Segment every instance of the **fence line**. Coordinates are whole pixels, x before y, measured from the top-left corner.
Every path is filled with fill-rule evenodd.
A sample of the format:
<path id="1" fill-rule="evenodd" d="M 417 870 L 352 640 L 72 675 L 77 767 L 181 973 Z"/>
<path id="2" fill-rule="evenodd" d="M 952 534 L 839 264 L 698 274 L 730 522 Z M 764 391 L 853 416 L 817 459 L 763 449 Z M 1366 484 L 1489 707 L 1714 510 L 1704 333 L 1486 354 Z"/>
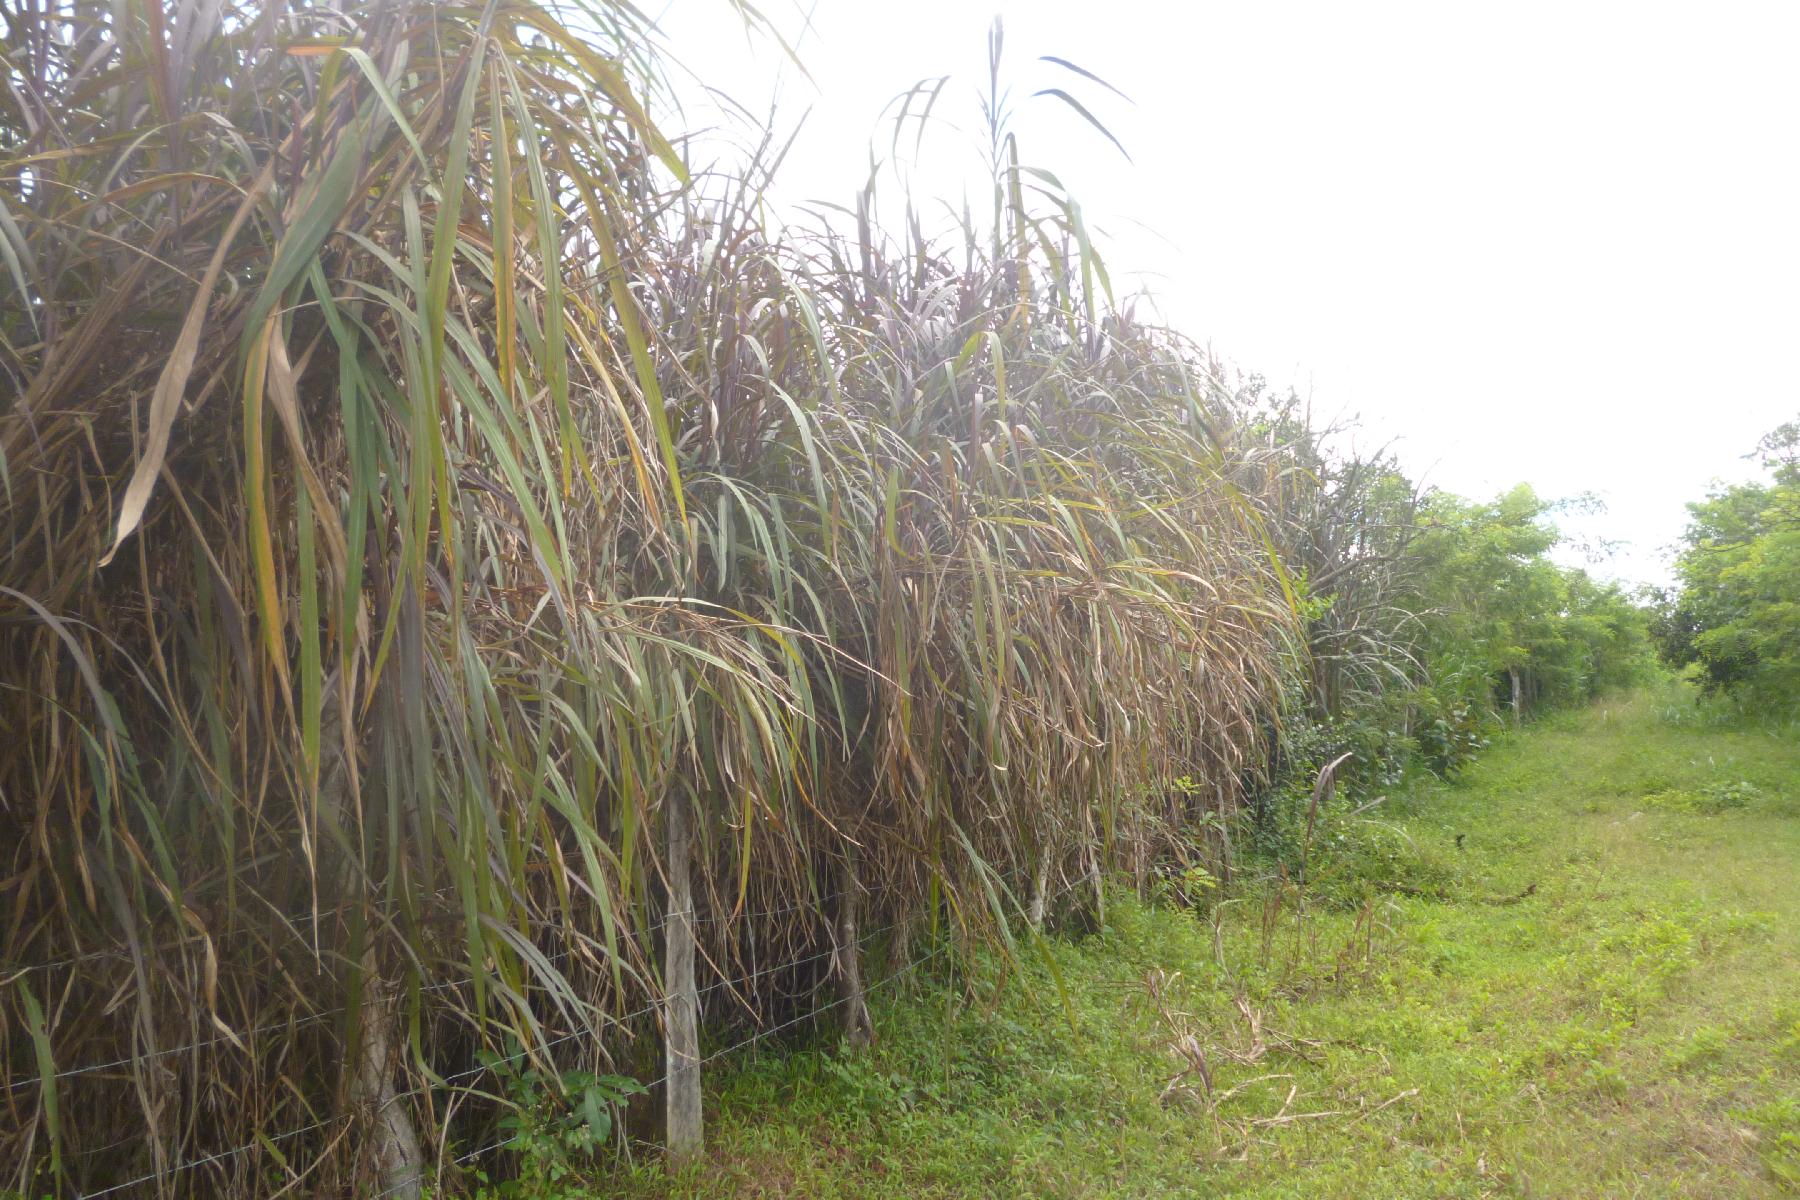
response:
<path id="1" fill-rule="evenodd" d="M 152 1172 L 96 1191 L 79 1194 L 79 1200 L 94 1200 L 138 1185 L 157 1181 L 194 1168 L 224 1161 L 265 1145 L 292 1139 L 347 1119 L 343 1115 L 319 1121 L 308 1126 L 180 1163 L 161 1172 Z"/>
<path id="2" fill-rule="evenodd" d="M 221 1163 L 252 1151 L 294 1139 L 349 1119 L 348 1114 L 342 1114 L 189 1160 L 93 1191 L 75 1193 L 77 1200 L 95 1200 L 205 1166 Z M 899 926 L 891 924 L 866 933 L 847 946 L 835 945 L 802 958 L 784 961 L 744 975 L 715 981 L 696 993 L 701 997 L 848 952 L 856 952 Z M 702 1058 L 698 1065 L 703 1067 L 850 1003 L 856 997 L 847 993 L 782 1022 L 757 1031 Z M 82 1075 L 234 1040 L 225 1036 L 107 1063 L 73 1068 L 50 1077 L 51 1081 Z M 864 996 L 907 975 L 951 950 L 952 943 L 946 941 L 867 986 Z M 492 1071 L 496 1066 L 529 1057 L 530 1051 L 520 1051 L 441 1078 L 447 1087 Z M 265 1025 L 239 1038 L 316 1023 L 347 1010 L 341 1006 L 294 1022 Z M 451 1163 L 457 1167 L 507 1146 L 514 1138 L 510 1135 L 455 1157 Z M 665 997 L 612 1020 L 621 1024 L 658 1012 L 666 1002 Z M 544 1051 L 593 1034 L 594 1030 L 582 1029 L 552 1039 L 532 1049 Z M 1078 876 L 1050 897 L 1051 904 L 1089 882 L 1086 876 Z M 423 1177 L 393 1185 L 371 1199 L 379 1200 L 426 1181 Z M 808 903 L 740 917 L 745 920 L 813 907 Z M 467 979 L 438 983 L 420 991 L 437 991 L 471 982 Z M 136 1139 L 128 1138 L 75 1156 L 85 1158 Z M 646 932 L 661 928 L 688 911 L 668 913 Z M 671 1075 L 666 1073 L 642 1085 L 647 1090 L 667 1083 Z M 861 895 L 878 895 L 893 889 L 894 884 L 875 889 L 854 889 Z M 10 1084 L 8 1090 L 42 1081 L 41 1077 Z M 848 889 L 821 899 L 821 903 L 848 894 Z M 556 961 L 568 956 L 564 950 L 549 961 Z"/>
<path id="3" fill-rule="evenodd" d="M 347 1006 L 339 1006 L 290 1021 L 274 1022 L 240 1033 L 233 1033 L 104 1062 L 68 1068 L 48 1077 L 53 1082 L 224 1044 L 235 1044 L 268 1033 L 317 1024 L 348 1012 Z M 801 903 L 739 915 L 723 914 L 695 918 L 696 927 L 733 921 L 749 921 L 815 907 L 814 903 Z M 32 970 L 49 970 L 79 962 L 111 956 L 115 951 L 108 950 L 13 971 L 10 979 Z M 659 931 L 679 916 L 695 916 L 692 909 L 679 912 L 671 912 L 637 931 L 641 937 Z M 421 995 L 475 983 L 472 976 L 427 985 L 420 988 Z M 6 1083 L 0 1092 L 9 1092 L 43 1083 L 47 1077 L 38 1075 Z M 621 1024 L 655 1009 L 654 1003 L 650 1008 L 611 1018 L 612 1023 Z M 564 950 L 545 957 L 546 961 L 554 963 L 567 960 L 569 952 Z M 892 890 L 893 884 L 862 891 L 865 896 L 879 895 Z M 849 894 L 846 890 L 820 897 L 820 905 Z M 539 921 L 547 927 L 555 922 Z"/>
<path id="4" fill-rule="evenodd" d="M 765 1039 L 825 1013 L 851 1001 L 854 997 L 845 995 L 781 1024 L 759 1031 L 748 1038 L 716 1051 L 700 1061 L 703 1066 L 738 1050 L 758 1043 Z M 865 996 L 880 987 L 914 970 L 948 951 L 950 946 L 946 943 L 878 980 L 865 989 Z M 647 1085 L 653 1087 L 668 1080 L 666 1075 Z"/>
<path id="5" fill-rule="evenodd" d="M 703 1067 L 747 1047 L 753 1046 L 774 1035 L 812 1020 L 849 1002 L 853 998 L 846 994 L 781 1023 L 759 1031 L 741 1040 L 716 1050 L 701 1060 L 699 1065 Z M 908 974 L 951 949 L 950 943 L 944 943 L 881 978 L 866 989 L 865 995 Z M 453 1165 L 461 1166 L 482 1156 L 504 1148 L 514 1140 L 512 1134 L 460 1155 L 451 1160 Z M 404 1181 L 376 1194 L 371 1200 L 381 1200 L 425 1181 L 418 1179 Z M 648 1091 L 669 1081 L 670 1075 L 666 1073 L 641 1085 Z M 854 945 L 860 947 L 880 934 L 890 932 L 894 927 L 888 926 L 858 940 Z M 821 958 L 837 951 L 829 951 L 810 957 Z M 783 965 L 789 967 L 800 965 L 809 959 Z M 1057 899 L 1072 889 L 1072 885 L 1058 894 Z M 726 982 L 742 983 L 744 979 Z"/>
<path id="6" fill-rule="evenodd" d="M 129 959 L 131 954 L 129 946 L 116 945 L 46 963 L 20 964 L 0 963 L 0 984 L 9 983 L 32 973 L 52 971 L 103 959 Z M 706 925 L 753 920 L 805 910 L 822 910 L 824 905 L 848 894 L 853 889 L 845 889 L 810 900 L 744 914 L 728 912 L 707 916 L 696 916 L 695 925 Z M 653 922 L 633 931 L 640 936 L 646 936 L 659 931 L 681 913 L 669 912 Z M 168 950 L 206 941 L 205 935 L 195 934 L 156 946 L 156 950 Z M 312 909 L 278 916 L 281 925 L 290 927 L 311 917 Z M 248 928 L 241 928 L 220 933 L 213 939 L 217 944 L 258 931 Z M 893 890 L 894 884 L 871 889 L 856 889 L 861 896 L 875 896 Z M 426 899 L 444 899 L 451 895 L 450 888 L 427 894 Z M 561 925 L 560 921 L 532 918 L 534 923 L 547 927 Z M 392 915 L 391 911 L 383 909 L 383 915 Z"/>

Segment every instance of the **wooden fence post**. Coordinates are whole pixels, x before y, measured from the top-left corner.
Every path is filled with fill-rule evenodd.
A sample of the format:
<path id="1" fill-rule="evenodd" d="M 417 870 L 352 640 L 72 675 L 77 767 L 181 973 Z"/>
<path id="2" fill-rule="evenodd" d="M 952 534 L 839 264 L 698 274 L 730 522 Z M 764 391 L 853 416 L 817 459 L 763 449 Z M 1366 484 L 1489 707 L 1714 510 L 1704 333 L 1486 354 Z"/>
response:
<path id="1" fill-rule="evenodd" d="M 694 907 L 690 871 L 692 852 L 692 817 L 685 789 L 678 786 L 668 797 L 666 818 L 668 903 L 665 925 L 665 953 L 664 976 L 666 1056 L 665 1112 L 667 1152 L 677 1162 L 695 1158 L 703 1146 L 703 1124 L 695 955 Z"/>
<path id="2" fill-rule="evenodd" d="M 864 1048 L 872 1041 L 873 1029 L 861 976 L 859 934 L 859 902 L 856 857 L 847 853 L 842 879 L 838 953 L 846 1012 L 845 1031 L 848 1042 L 854 1048 Z"/>
<path id="3" fill-rule="evenodd" d="M 1088 875 L 1094 898 L 1096 924 L 1100 927 L 1106 927 L 1106 901 L 1104 881 L 1100 866 L 1099 853 L 1097 848 L 1090 852 L 1088 863 Z"/>
<path id="4" fill-rule="evenodd" d="M 352 1100 L 370 1116 L 373 1126 L 369 1147 L 383 1193 L 398 1200 L 416 1200 L 425 1178 L 424 1157 L 405 1098 L 394 1085 L 394 1060 L 404 1042 L 394 990 L 381 978 L 372 947 L 362 956 L 363 990 L 359 1013 L 360 1057 L 352 1083 Z"/>
<path id="5" fill-rule="evenodd" d="M 425 1152 L 407 1097 L 396 1084 L 396 1071 L 407 1045 L 397 989 L 383 977 L 375 942 L 365 941 L 358 965 L 360 997 L 357 1019 L 358 1054 L 355 1062 L 344 1064 L 349 1073 L 348 1099 L 351 1110 L 370 1124 L 362 1152 L 384 1195 L 399 1200 L 417 1200 L 427 1176 Z M 341 693 L 335 681 L 325 689 L 321 717 L 324 770 L 319 791 L 320 808 L 327 824 L 351 829 L 359 819 L 351 813 L 351 775 L 357 768 L 357 749 L 346 736 L 351 726 L 342 720 Z M 351 864 L 336 850 L 322 856 L 321 881 L 328 895 L 354 888 Z"/>
<path id="6" fill-rule="evenodd" d="M 1029 925 L 1033 932 L 1042 933 L 1047 916 L 1048 892 L 1052 862 L 1051 842 L 1046 841 L 1038 850 L 1038 860 L 1034 871 L 1027 918 Z"/>

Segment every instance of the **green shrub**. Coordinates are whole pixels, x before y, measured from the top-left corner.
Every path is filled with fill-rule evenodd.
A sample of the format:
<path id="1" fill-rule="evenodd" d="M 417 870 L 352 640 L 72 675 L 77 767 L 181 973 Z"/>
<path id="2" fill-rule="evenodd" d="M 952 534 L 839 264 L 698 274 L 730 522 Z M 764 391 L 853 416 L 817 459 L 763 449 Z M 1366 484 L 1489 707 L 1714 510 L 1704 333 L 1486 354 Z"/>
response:
<path id="1" fill-rule="evenodd" d="M 1800 1188 L 1800 1098 L 1790 1096 L 1736 1114 L 1751 1125 L 1756 1132 L 1758 1157 L 1767 1171 L 1789 1187 Z"/>
<path id="2" fill-rule="evenodd" d="M 595 1154 L 605 1146 L 619 1127 L 619 1116 L 631 1097 L 645 1094 L 646 1090 L 638 1081 L 621 1076 L 579 1071 L 547 1073 L 513 1066 L 522 1059 L 522 1050 L 516 1048 L 512 1056 L 483 1055 L 483 1062 L 500 1078 L 510 1109 L 499 1120 L 500 1130 L 511 1135 L 504 1148 L 518 1157 L 518 1175 L 487 1192 L 494 1197 L 528 1200 L 555 1194 L 563 1185 L 591 1169 Z"/>

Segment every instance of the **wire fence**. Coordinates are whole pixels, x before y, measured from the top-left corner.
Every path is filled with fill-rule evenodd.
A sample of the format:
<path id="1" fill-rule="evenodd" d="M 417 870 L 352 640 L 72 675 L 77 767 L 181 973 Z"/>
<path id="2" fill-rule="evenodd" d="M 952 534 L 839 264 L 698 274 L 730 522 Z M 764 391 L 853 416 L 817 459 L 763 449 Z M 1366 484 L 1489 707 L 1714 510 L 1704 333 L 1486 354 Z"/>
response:
<path id="1" fill-rule="evenodd" d="M 190 1171 L 222 1164 L 257 1151 L 272 1152 L 291 1177 L 283 1189 L 294 1186 L 311 1169 L 295 1170 L 276 1147 L 336 1125 L 348 1126 L 350 1115 L 339 1114 L 230 1148 L 163 1165 L 135 1177 L 94 1190 L 70 1193 L 80 1200 L 98 1200 L 149 1185 L 166 1184 Z M 342 1006 L 303 1017 L 110 1061 L 73 1067 L 50 1075 L 12 1081 L 4 1091 L 57 1082 L 230 1043 L 248 1050 L 254 1038 L 322 1023 L 349 1011 Z M 860 994 L 844 991 L 834 998 L 709 1052 L 697 1064 L 702 1068 L 819 1018 L 908 976 L 949 951 L 953 944 L 945 941 L 871 982 Z M 862 933 L 853 943 L 842 944 L 833 936 L 827 948 L 728 978 L 718 978 L 693 992 L 698 1002 L 728 990 L 735 994 L 769 977 L 860 952 L 899 927 L 893 923 Z M 596 1037 L 598 1026 L 577 1029 L 507 1055 L 489 1058 L 466 1069 L 439 1077 L 436 1086 L 466 1090 L 470 1080 L 578 1040 Z M 849 895 L 848 890 L 804 902 L 748 913 L 694 918 L 696 927 L 727 920 L 754 921 L 809 908 L 828 922 L 831 918 L 824 905 Z M 668 1002 L 662 997 L 624 1014 L 607 1017 L 606 1023 L 616 1028 L 656 1015 Z M 457 1168 L 505 1148 L 515 1139 L 512 1133 L 454 1157 L 449 1163 Z M 73 1155 L 84 1160 L 140 1139 L 135 1134 Z M 690 912 L 669 912 L 653 924 L 638 931 L 641 937 L 661 930 Z M 378 1200 L 423 1184 L 423 1180 L 405 1180 L 370 1198 Z M 420 989 L 423 994 L 473 984 L 472 978 L 445 981 Z M 1052 904 L 1089 881 L 1078 876 L 1048 899 Z M 647 1092 L 666 1085 L 674 1072 L 668 1072 L 642 1084 Z M 864 899 L 893 890 L 892 885 L 856 891 Z M 546 958 L 550 963 L 567 959 L 567 950 Z"/>
<path id="2" fill-rule="evenodd" d="M 45 963 L 0 963 L 0 983 L 6 983 L 27 975 L 50 972 L 108 959 L 129 963 L 134 960 L 134 949 L 128 945 L 117 945 L 97 949 Z M 696 917 L 695 924 L 699 926 L 728 922 L 751 921 L 773 916 L 805 911 L 824 913 L 826 905 L 846 895 L 844 890 L 775 908 L 746 913 L 727 911 Z M 210 939 L 217 945 L 267 930 L 260 926 L 239 928 L 215 935 L 196 933 L 182 936 L 146 949 L 160 952 L 202 946 Z M 295 929 L 303 927 L 315 917 L 342 917 L 337 909 L 314 910 L 310 908 L 276 915 L 276 922 L 281 927 Z M 658 932 L 681 913 L 669 912 L 650 924 L 632 927 L 639 937 Z M 454 893 L 446 888 L 422 895 L 424 901 L 449 899 Z M 399 915 L 394 905 L 377 907 L 371 914 L 385 919 Z M 865 897 L 892 890 L 890 886 L 860 891 Z M 555 926 L 561 922 L 536 918 L 533 922 L 543 926 Z"/>
<path id="3" fill-rule="evenodd" d="M 348 1006 L 337 1007 L 259 1026 L 243 1032 L 233 1031 L 194 1042 L 137 1053 L 107 1061 L 64 1069 L 49 1076 L 36 1075 L 8 1082 L 0 1090 L 0 1094 L 41 1085 L 47 1079 L 56 1082 L 228 1044 L 247 1049 L 253 1040 L 267 1034 L 318 1025 L 348 1013 Z M 729 922 L 750 922 L 804 910 L 823 912 L 823 906 L 849 894 L 841 890 L 816 900 L 742 914 L 726 913 L 694 917 L 695 928 Z M 678 917 L 694 915 L 693 910 L 667 913 L 657 920 L 634 931 L 640 939 L 659 933 Z M 422 996 L 475 984 L 473 975 L 427 985 L 419 989 Z M 113 950 L 69 958 L 34 969 L 49 969 L 112 956 Z M 607 1023 L 618 1025 L 646 1015 L 658 1006 L 654 1004 L 627 1014 L 607 1017 Z M 567 961 L 570 953 L 565 950 L 545 956 L 545 961 L 553 964 Z M 890 885 L 858 892 L 863 898 L 877 896 L 893 889 Z M 777 966 L 745 978 L 757 978 L 783 968 Z M 733 981 L 722 981 L 705 990 L 714 991 Z M 803 961 L 830 955 L 829 951 Z M 593 1031 L 585 1030 L 573 1036 L 581 1036 Z M 789 962 L 787 968 L 801 964 Z M 11 977 L 23 972 L 15 970 Z"/>
<path id="4" fill-rule="evenodd" d="M 818 1019 L 823 1015 L 855 1000 L 856 996 L 844 994 L 827 1003 L 815 1006 L 806 1012 L 720 1048 L 702 1058 L 698 1065 L 702 1068 L 788 1030 Z M 880 988 L 907 976 L 927 963 L 942 956 L 952 947 L 947 943 L 942 943 L 930 952 L 913 959 L 868 986 L 863 993 L 865 997 Z M 485 1156 L 504 1149 L 514 1141 L 513 1135 L 508 1135 L 459 1155 L 450 1161 L 459 1168 Z M 410 1179 L 390 1186 L 370 1199 L 383 1200 L 420 1185 L 423 1181 Z M 642 1085 L 648 1092 L 666 1084 L 673 1073 L 664 1074 Z M 890 926 L 860 939 L 856 945 L 861 946 L 880 934 L 892 931 Z"/>

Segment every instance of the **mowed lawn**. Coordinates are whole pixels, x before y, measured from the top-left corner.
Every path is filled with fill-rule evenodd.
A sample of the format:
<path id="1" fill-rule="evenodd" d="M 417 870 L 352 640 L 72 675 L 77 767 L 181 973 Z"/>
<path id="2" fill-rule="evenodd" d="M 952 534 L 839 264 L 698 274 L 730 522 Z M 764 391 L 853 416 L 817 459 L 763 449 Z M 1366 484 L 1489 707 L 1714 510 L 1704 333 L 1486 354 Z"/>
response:
<path id="1" fill-rule="evenodd" d="M 1261 1197 L 1763 1197 L 1800 1194 L 1800 748 L 1793 736 L 1713 725 L 1680 689 L 1622 697 L 1506 737 L 1454 783 L 1418 782 L 1357 817 L 1325 820 L 1304 904 L 1292 885 L 1251 883 L 1206 915 L 1119 900 L 1103 933 L 1046 939 L 1054 971 L 1027 945 L 1023 970 L 995 960 L 970 978 L 909 979 L 877 991 L 878 1046 L 858 1055 L 830 1046 L 762 1053 L 714 1076 L 706 1159 L 674 1175 L 655 1163 L 619 1170 L 577 1194 L 649 1196 L 985 1197 L 1228 1196 Z"/>

